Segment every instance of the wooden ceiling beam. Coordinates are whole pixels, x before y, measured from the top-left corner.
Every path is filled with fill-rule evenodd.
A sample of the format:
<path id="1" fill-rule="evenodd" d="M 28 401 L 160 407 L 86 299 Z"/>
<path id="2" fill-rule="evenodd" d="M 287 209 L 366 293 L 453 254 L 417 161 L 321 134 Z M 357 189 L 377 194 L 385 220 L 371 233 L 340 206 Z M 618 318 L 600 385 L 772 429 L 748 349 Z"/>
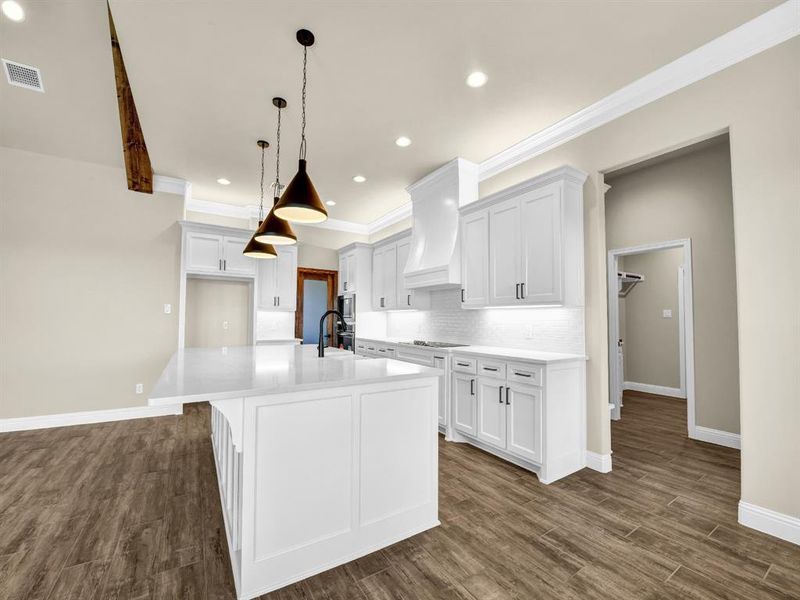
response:
<path id="1" fill-rule="evenodd" d="M 152 168 L 144 137 L 124 63 L 110 7 L 107 5 L 112 48 L 123 150 L 127 176 L 128 190 L 151 194 L 153 193 L 153 175 Z"/>

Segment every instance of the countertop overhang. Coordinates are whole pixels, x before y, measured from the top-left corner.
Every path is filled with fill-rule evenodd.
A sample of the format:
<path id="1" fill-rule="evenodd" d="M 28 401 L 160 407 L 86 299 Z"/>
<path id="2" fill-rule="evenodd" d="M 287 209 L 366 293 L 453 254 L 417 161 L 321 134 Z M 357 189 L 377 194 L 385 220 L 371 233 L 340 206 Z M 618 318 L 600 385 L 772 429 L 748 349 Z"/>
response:
<path id="1" fill-rule="evenodd" d="M 183 348 L 174 353 L 149 396 L 149 405 L 165 405 L 226 399 L 373 383 L 389 380 L 411 379 L 441 376 L 442 370 L 390 359 L 359 357 L 350 352 L 333 348 L 325 348 L 326 358 L 318 358 L 316 346 L 289 344 L 276 344 L 261 346 L 242 346 L 223 348 Z"/>

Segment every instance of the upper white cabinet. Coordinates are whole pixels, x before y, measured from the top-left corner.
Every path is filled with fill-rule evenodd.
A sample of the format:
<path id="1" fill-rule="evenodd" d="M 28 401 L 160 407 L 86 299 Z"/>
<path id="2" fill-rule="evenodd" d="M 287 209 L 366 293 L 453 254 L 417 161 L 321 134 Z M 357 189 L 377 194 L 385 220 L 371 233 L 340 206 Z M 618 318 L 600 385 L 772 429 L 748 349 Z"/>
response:
<path id="1" fill-rule="evenodd" d="M 184 229 L 184 250 L 183 257 L 185 271 L 189 273 L 203 273 L 220 275 L 253 277 L 256 271 L 256 260 L 241 254 L 250 238 L 205 231 L 192 231 Z"/>
<path id="2" fill-rule="evenodd" d="M 354 243 L 339 250 L 338 294 L 342 295 L 359 293 L 368 298 L 371 292 L 372 266 L 372 248 L 369 244 Z"/>
<path id="3" fill-rule="evenodd" d="M 372 306 L 374 310 L 395 310 L 429 308 L 430 294 L 421 290 L 413 290 L 406 287 L 404 272 L 408 260 L 411 242 L 411 238 L 406 232 L 383 241 L 374 247 L 372 261 Z"/>
<path id="4" fill-rule="evenodd" d="M 260 309 L 278 311 L 295 311 L 297 294 L 297 245 L 288 245 L 276 247 L 278 255 L 276 260 L 259 260 L 258 271 L 258 304 Z"/>
<path id="5" fill-rule="evenodd" d="M 583 214 L 582 187 L 587 174 L 565 166 L 497 193 L 463 209 L 460 218 L 462 269 L 462 304 L 465 308 L 489 306 L 540 305 L 569 305 L 580 306 L 584 304 L 583 233 Z"/>

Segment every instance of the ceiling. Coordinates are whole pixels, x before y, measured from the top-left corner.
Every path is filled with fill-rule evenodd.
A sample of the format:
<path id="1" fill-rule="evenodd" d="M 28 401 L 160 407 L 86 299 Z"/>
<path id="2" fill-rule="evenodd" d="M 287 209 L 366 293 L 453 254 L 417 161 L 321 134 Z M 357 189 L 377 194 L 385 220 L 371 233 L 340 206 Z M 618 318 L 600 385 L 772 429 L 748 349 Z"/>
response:
<path id="1" fill-rule="evenodd" d="M 777 0 L 741 2 L 682 0 L 646 2 L 505 2 L 451 1 L 367 2 L 110 0 L 117 30 L 154 171 L 191 181 L 195 198 L 247 206 L 258 202 L 259 137 L 274 142 L 267 159 L 267 182 L 274 178 L 275 111 L 270 98 L 280 94 L 290 103 L 283 115 L 281 178 L 286 184 L 297 168 L 302 50 L 293 37 L 302 26 L 314 31 L 318 41 L 309 51 L 308 120 L 307 128 L 309 171 L 323 200 L 335 200 L 330 217 L 365 224 L 408 201 L 404 187 L 456 156 L 478 162 L 781 3 Z M 0 83 L 0 144 L 110 165 L 123 165 L 105 3 L 93 0 L 43 1 L 18 0 L 27 10 L 27 20 L 17 25 L 0 16 L 0 55 L 41 68 L 46 91 L 44 95 Z M 489 74 L 487 86 L 475 90 L 464 85 L 465 76 L 476 68 Z M 408 135 L 414 143 L 403 149 L 393 144 L 397 136 Z M 228 187 L 215 183 L 220 176 L 233 181 Z M 359 185 L 351 180 L 358 173 L 368 179 Z"/>

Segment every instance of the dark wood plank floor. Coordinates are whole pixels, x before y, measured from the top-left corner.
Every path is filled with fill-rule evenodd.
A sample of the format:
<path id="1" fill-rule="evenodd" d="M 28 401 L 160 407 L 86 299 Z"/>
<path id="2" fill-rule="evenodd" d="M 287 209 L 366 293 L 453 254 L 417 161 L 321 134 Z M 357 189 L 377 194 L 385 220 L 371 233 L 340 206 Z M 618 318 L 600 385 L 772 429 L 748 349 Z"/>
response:
<path id="1" fill-rule="evenodd" d="M 391 600 L 440 599 L 485 600 L 526 599 L 800 598 L 800 548 L 744 528 L 735 523 L 739 488 L 739 452 L 686 439 L 684 403 L 679 401 L 628 396 L 622 421 L 613 424 L 614 472 L 606 476 L 587 469 L 550 486 L 540 485 L 533 475 L 467 446 L 441 442 L 440 514 L 443 526 L 264 597 L 273 600 Z M 210 445 L 208 405 L 187 406 L 183 416 L 5 434 L 0 434 L 0 599 L 234 599 Z"/>

